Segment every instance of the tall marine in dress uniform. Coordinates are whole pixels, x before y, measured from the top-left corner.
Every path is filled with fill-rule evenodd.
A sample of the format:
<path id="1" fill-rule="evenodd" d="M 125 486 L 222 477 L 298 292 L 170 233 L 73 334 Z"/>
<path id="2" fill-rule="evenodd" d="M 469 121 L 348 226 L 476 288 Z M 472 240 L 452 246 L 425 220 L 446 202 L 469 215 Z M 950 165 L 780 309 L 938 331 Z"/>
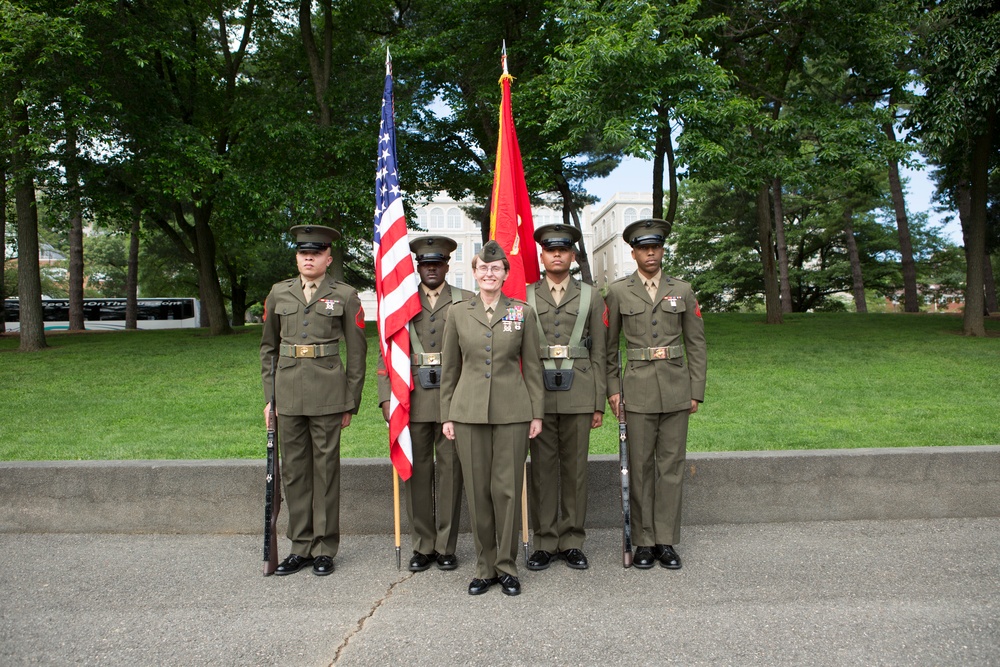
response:
<path id="1" fill-rule="evenodd" d="M 459 530 L 462 487 L 462 474 L 454 443 L 443 436 L 440 418 L 441 351 L 446 320 L 453 305 L 475 297 L 472 292 L 454 287 L 445 282 L 451 254 L 458 245 L 453 239 L 436 236 L 424 236 L 410 242 L 410 247 L 415 255 L 421 283 L 419 291 L 422 310 L 410 322 L 410 332 L 413 384 L 410 399 L 410 429 L 413 458 L 412 475 L 404 484 L 413 549 L 409 565 L 410 571 L 425 571 L 434 560 L 440 570 L 454 570 L 459 566 L 455 555 Z M 378 392 L 384 418 L 388 421 L 391 389 L 380 354 L 378 376 Z"/>
<path id="2" fill-rule="evenodd" d="M 501 287 L 509 272 L 509 263 L 501 246 L 494 239 L 486 243 L 472 264 L 480 295 L 452 307 L 444 332 L 441 393 L 441 417 L 444 435 L 455 442 L 461 464 L 476 551 L 476 572 L 467 592 L 478 596 L 498 582 L 506 595 L 518 595 L 521 589 L 516 564 L 518 547 L 517 528 L 521 515 L 521 494 L 528 441 L 541 431 L 544 402 L 537 324 L 533 310 L 525 303 L 502 294 Z"/>
<path id="3" fill-rule="evenodd" d="M 535 550 L 526 563 L 529 570 L 545 570 L 555 558 L 562 557 L 570 568 L 587 569 L 588 561 L 584 551 L 590 430 L 601 426 L 606 400 L 607 309 L 599 291 L 570 277 L 571 264 L 575 259 L 574 245 L 582 235 L 575 226 L 557 224 L 538 227 L 533 236 L 542 248 L 541 257 L 545 272 L 543 279 L 528 287 L 527 301 L 536 312 L 541 332 L 541 353 L 545 391 L 545 412 L 542 431 L 531 443 L 531 492 L 529 502 Z"/>
<path id="4" fill-rule="evenodd" d="M 606 295 L 609 318 L 607 365 L 607 389 L 612 409 L 617 417 L 620 401 L 617 359 L 620 331 L 625 335 L 627 364 L 624 377 L 628 433 L 632 540 L 636 547 L 633 565 L 648 570 L 657 560 L 667 569 L 680 569 L 681 561 L 674 548 L 680 539 L 682 487 L 689 414 L 695 413 L 704 398 L 707 361 L 704 328 L 698 303 L 689 283 L 662 274 L 661 265 L 670 224 L 662 220 L 646 219 L 628 225 L 622 236 L 631 247 L 638 271 L 611 284 Z"/>
<path id="5" fill-rule="evenodd" d="M 366 346 L 363 309 L 355 288 L 334 280 L 325 273 L 332 262 L 330 245 L 341 234 L 332 228 L 314 225 L 291 227 L 297 246 L 296 258 L 299 276 L 274 285 L 266 300 L 260 351 L 265 399 L 270 401 L 271 369 L 276 367 L 275 396 L 282 465 L 282 477 L 289 518 L 287 535 L 291 542 L 291 554 L 276 568 L 275 575 L 289 575 L 311 564 L 315 575 L 328 575 L 334 571 L 333 559 L 339 548 L 340 442 L 341 430 L 350 424 L 352 415 L 358 412 L 365 374 Z M 340 353 L 346 352 L 346 368 Z"/>

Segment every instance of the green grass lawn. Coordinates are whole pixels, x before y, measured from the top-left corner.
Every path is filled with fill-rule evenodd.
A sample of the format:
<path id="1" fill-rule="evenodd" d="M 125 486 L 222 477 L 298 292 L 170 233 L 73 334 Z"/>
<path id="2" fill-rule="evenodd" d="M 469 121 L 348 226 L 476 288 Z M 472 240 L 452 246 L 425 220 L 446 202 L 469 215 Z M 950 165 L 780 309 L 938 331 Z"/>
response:
<path id="1" fill-rule="evenodd" d="M 787 316 L 784 326 L 767 326 L 759 315 L 709 314 L 705 316 L 709 353 L 707 399 L 690 423 L 689 450 L 706 451 L 999 444 L 1000 432 L 997 421 L 1000 380 L 1000 320 L 986 322 L 994 337 L 974 340 L 960 336 L 961 319 L 942 315 L 807 314 Z M 251 327 L 232 337 L 208 337 L 203 330 L 62 334 L 48 336 L 51 349 L 31 354 L 18 353 L 16 338 L 0 336 L 0 402 L 0 460 L 250 458 L 264 456 L 263 402 L 258 359 L 259 329 Z M 375 327 L 369 323 L 369 362 L 362 409 L 343 436 L 343 457 L 387 457 L 387 429 L 375 402 Z M 592 437 L 591 453 L 617 453 L 617 425 L 611 418 Z"/>

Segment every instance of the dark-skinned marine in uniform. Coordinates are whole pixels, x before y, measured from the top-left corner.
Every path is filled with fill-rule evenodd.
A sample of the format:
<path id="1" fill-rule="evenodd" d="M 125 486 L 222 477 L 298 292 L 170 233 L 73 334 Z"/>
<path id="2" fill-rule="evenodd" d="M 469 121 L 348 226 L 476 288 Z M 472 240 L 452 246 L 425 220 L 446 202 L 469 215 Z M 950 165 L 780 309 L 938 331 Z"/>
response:
<path id="1" fill-rule="evenodd" d="M 587 569 L 588 561 L 584 551 L 590 430 L 601 426 L 606 400 L 607 309 L 599 291 L 571 277 L 570 269 L 575 257 L 573 248 L 582 235 L 578 229 L 570 225 L 557 224 L 538 227 L 533 236 L 540 246 L 545 275 L 540 281 L 528 287 L 528 301 L 539 319 L 545 393 L 545 411 L 542 432 L 530 442 L 531 463 L 529 503 L 535 550 L 527 561 L 528 570 L 545 570 L 555 558 L 561 558 L 573 569 Z"/>
<path id="2" fill-rule="evenodd" d="M 637 271 L 611 284 L 605 298 L 609 313 L 607 368 L 607 389 L 612 410 L 618 416 L 619 392 L 617 357 L 620 333 L 624 333 L 626 367 L 624 375 L 625 405 L 627 416 L 632 540 L 636 547 L 632 564 L 647 570 L 657 561 L 667 569 L 680 569 L 681 560 L 674 547 L 680 540 L 681 503 L 688 420 L 704 400 L 707 360 L 704 327 L 699 306 L 689 283 L 662 274 L 661 265 L 670 222 L 648 218 L 628 225 L 622 233 L 638 265 Z"/>
<path id="3" fill-rule="evenodd" d="M 502 294 L 501 287 L 509 272 L 509 263 L 500 245 L 491 239 L 473 260 L 473 271 L 481 293 L 468 301 L 452 306 L 446 326 L 443 347 L 441 398 L 441 418 L 445 435 L 455 441 L 461 463 L 476 552 L 475 576 L 468 588 L 469 595 L 483 594 L 496 583 L 506 595 L 518 595 L 521 590 L 516 563 L 518 547 L 517 530 L 521 515 L 521 493 L 528 441 L 540 432 L 545 408 L 537 325 L 533 310 L 525 303 Z"/>
<path id="4" fill-rule="evenodd" d="M 291 543 L 290 555 L 279 564 L 274 574 L 287 576 L 311 564 L 314 573 L 322 576 L 334 572 L 333 560 L 339 548 L 340 445 L 341 431 L 350 424 L 352 415 L 358 412 L 365 374 L 366 348 L 364 315 L 357 291 L 345 283 L 335 281 L 325 273 L 332 262 L 330 246 L 341 234 L 332 228 L 315 225 L 301 225 L 290 229 L 296 240 L 299 276 L 274 284 L 266 300 L 260 352 L 265 400 L 270 399 L 271 369 L 275 368 L 275 399 L 282 464 L 282 479 L 289 518 L 287 535 Z"/>
<path id="5" fill-rule="evenodd" d="M 462 474 L 454 443 L 443 435 L 440 418 L 441 351 L 446 319 L 455 304 L 473 298 L 473 293 L 450 285 L 445 281 L 451 254 L 458 245 L 453 239 L 437 236 L 424 236 L 410 242 L 410 247 L 415 255 L 420 282 L 419 294 L 422 310 L 410 322 L 410 332 L 413 388 L 410 395 L 410 430 L 413 458 L 412 475 L 404 484 L 413 550 L 409 565 L 410 571 L 425 571 L 434 561 L 441 570 L 454 570 L 459 565 L 455 554 L 458 539 L 462 489 Z M 378 392 L 384 418 L 388 421 L 391 389 L 380 354 L 378 372 Z"/>

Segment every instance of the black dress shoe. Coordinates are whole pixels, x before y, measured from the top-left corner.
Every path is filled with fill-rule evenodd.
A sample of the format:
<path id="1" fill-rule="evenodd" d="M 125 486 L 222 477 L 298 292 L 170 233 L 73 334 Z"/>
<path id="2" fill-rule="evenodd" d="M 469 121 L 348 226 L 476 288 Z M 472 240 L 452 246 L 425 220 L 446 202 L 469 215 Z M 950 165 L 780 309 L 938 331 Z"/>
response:
<path id="1" fill-rule="evenodd" d="M 681 559 L 671 545 L 656 545 L 655 550 L 655 557 L 659 560 L 662 567 L 675 570 L 682 568 Z"/>
<path id="2" fill-rule="evenodd" d="M 554 558 L 554 555 L 544 550 L 537 550 L 531 554 L 526 564 L 528 569 L 534 571 L 538 571 L 547 569 Z"/>
<path id="3" fill-rule="evenodd" d="M 313 573 L 318 576 L 324 576 L 332 574 L 334 570 L 334 565 L 331 557 L 323 555 L 316 557 L 313 563 Z"/>
<path id="4" fill-rule="evenodd" d="M 636 549 L 633 559 L 633 565 L 638 568 L 643 569 L 651 569 L 656 559 L 653 552 L 652 548 L 647 546 L 641 546 Z"/>
<path id="5" fill-rule="evenodd" d="M 504 574 L 499 577 L 499 583 L 504 594 L 510 596 L 515 596 L 520 594 L 521 588 L 518 578 L 512 575 Z"/>
<path id="6" fill-rule="evenodd" d="M 587 569 L 589 565 L 587 558 L 581 549 L 572 548 L 574 549 L 563 550 L 560 554 L 570 568 L 577 569 Z"/>
<path id="7" fill-rule="evenodd" d="M 437 557 L 437 567 L 441 570 L 453 570 L 457 568 L 458 564 L 456 556 L 453 554 L 439 554 Z"/>
<path id="8" fill-rule="evenodd" d="M 435 554 L 426 555 L 415 551 L 409 562 L 408 569 L 412 572 L 419 572 L 427 570 L 430 566 L 432 561 L 435 557 Z"/>
<path id="9" fill-rule="evenodd" d="M 275 571 L 275 575 L 287 575 L 292 574 L 311 564 L 314 561 L 308 557 L 301 556 L 294 554 L 290 554 L 287 558 L 282 561 L 277 567 Z"/>
<path id="10" fill-rule="evenodd" d="M 483 579 L 477 578 L 473 579 L 469 585 L 468 589 L 469 595 L 479 595 L 488 591 L 493 584 L 497 583 L 498 579 L 496 577 L 488 579 Z"/>

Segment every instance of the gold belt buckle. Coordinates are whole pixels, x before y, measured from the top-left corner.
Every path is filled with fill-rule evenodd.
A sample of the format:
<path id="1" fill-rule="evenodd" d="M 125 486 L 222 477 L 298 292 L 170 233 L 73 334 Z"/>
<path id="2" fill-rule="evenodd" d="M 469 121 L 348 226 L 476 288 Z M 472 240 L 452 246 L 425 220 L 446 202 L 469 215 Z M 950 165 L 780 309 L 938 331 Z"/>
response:
<path id="1" fill-rule="evenodd" d="M 423 353 L 421 361 L 421 365 L 436 366 L 441 364 L 441 360 L 440 353 Z"/>
<path id="2" fill-rule="evenodd" d="M 650 348 L 650 353 L 651 359 L 667 359 L 667 348 L 663 347 L 658 347 L 656 348 Z"/>
<path id="3" fill-rule="evenodd" d="M 557 359 L 568 358 L 569 350 L 569 346 L 563 345 L 553 345 L 549 347 L 550 357 Z"/>
<path id="4" fill-rule="evenodd" d="M 295 345 L 294 348 L 296 358 L 316 358 L 315 345 Z"/>

